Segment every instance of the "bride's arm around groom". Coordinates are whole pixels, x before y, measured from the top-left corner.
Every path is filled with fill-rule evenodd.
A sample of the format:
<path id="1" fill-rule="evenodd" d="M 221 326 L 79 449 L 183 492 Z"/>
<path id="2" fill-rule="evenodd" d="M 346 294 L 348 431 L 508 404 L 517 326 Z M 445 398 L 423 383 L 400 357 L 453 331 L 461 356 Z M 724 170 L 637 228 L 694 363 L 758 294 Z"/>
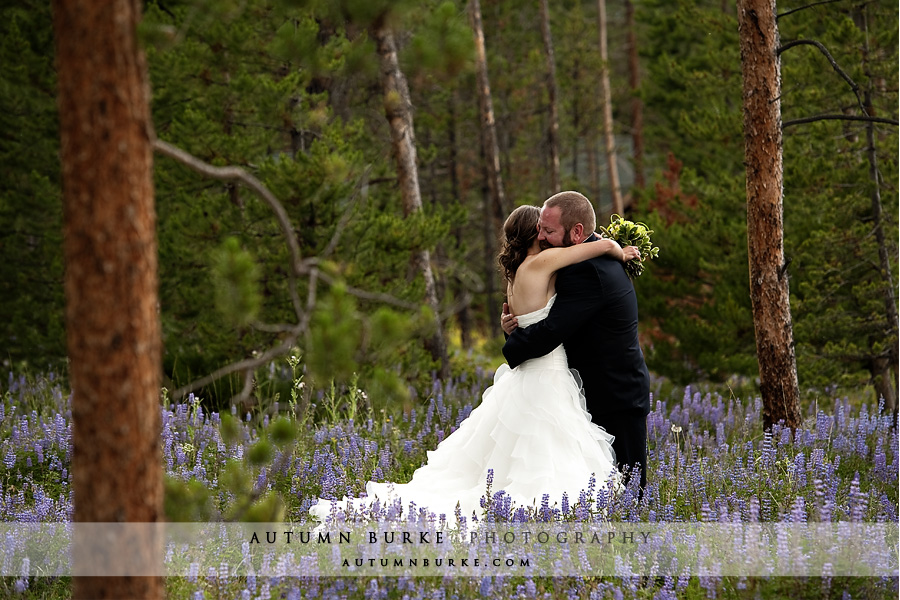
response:
<path id="1" fill-rule="evenodd" d="M 649 375 L 638 339 L 638 308 L 635 290 L 621 262 L 606 256 L 600 256 L 559 270 L 555 283 L 557 298 L 548 316 L 540 322 L 528 327 L 514 329 L 503 348 L 503 353 L 512 369 L 527 360 L 547 354 L 560 344 L 564 344 L 570 367 L 577 370 L 583 383 L 587 409 L 595 422 L 617 438 L 613 444 L 619 464 L 640 465 L 642 486 L 645 482 L 646 456 L 646 416 L 649 412 Z M 593 209 L 587 199 L 575 192 L 564 192 L 547 200 L 542 211 L 541 226 L 552 233 L 559 220 L 560 213 L 571 205 L 572 201 L 585 203 L 592 213 Z M 590 243 L 596 236 L 590 235 L 585 242 Z M 563 196 L 561 204 L 554 201 L 558 196 Z"/>

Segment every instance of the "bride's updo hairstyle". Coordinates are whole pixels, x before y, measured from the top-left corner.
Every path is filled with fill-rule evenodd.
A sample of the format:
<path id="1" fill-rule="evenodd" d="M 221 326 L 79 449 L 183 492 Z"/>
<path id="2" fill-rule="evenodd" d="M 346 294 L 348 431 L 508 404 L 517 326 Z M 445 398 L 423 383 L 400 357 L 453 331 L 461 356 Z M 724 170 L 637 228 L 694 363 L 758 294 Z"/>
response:
<path id="1" fill-rule="evenodd" d="M 506 220 L 503 228 L 504 234 L 498 259 L 501 270 L 508 281 L 512 281 L 516 271 L 526 257 L 528 251 L 538 234 L 538 226 L 540 218 L 540 210 L 537 206 L 524 205 L 515 209 Z"/>

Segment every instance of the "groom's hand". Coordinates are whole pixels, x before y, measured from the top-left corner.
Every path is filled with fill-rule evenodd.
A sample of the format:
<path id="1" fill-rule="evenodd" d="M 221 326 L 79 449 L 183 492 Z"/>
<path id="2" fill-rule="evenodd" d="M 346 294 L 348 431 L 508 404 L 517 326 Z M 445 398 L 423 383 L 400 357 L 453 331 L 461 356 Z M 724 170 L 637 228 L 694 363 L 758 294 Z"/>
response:
<path id="1" fill-rule="evenodd" d="M 501 326 L 506 335 L 511 335 L 518 325 L 517 317 L 510 313 L 508 304 L 504 301 L 503 306 L 503 310 L 501 314 Z"/>

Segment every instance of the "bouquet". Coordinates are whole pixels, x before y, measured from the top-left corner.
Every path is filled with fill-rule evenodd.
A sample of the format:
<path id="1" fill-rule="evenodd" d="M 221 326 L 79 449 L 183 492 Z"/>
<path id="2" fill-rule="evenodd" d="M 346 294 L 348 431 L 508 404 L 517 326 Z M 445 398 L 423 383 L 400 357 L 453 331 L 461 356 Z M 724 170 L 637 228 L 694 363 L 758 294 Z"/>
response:
<path id="1" fill-rule="evenodd" d="M 604 237 L 615 241 L 621 246 L 635 246 L 639 248 L 640 254 L 640 260 L 632 260 L 625 263 L 625 271 L 632 280 L 643 274 L 644 266 L 644 261 L 653 259 L 658 256 L 659 248 L 653 246 L 650 237 L 653 232 L 644 223 L 625 220 L 621 216 L 614 214 L 608 227 L 599 228 Z"/>

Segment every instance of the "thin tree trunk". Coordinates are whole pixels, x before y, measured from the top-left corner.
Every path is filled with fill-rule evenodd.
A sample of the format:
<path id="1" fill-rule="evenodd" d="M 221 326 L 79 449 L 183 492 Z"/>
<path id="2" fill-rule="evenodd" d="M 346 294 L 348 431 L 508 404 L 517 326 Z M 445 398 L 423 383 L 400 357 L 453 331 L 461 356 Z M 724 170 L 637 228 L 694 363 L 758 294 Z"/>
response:
<path id="1" fill-rule="evenodd" d="M 578 180 L 578 173 L 579 161 L 578 157 L 579 147 L 579 141 L 581 136 L 580 125 L 580 104 L 577 98 L 574 98 L 572 105 L 573 133 L 572 148 L 572 172 L 575 179 Z M 577 55 L 574 59 L 574 63 L 572 75 L 572 80 L 577 90 L 580 79 L 580 67 Z"/>
<path id="2" fill-rule="evenodd" d="M 594 200 L 596 207 L 598 219 L 598 224 L 604 215 L 601 215 L 602 207 L 600 193 L 600 183 L 599 168 L 597 154 L 597 139 L 591 132 L 586 141 L 588 168 L 589 168 L 591 196 Z"/>
<path id="3" fill-rule="evenodd" d="M 500 160 L 492 99 L 488 71 L 480 5 L 479 0 L 470 0 L 470 20 L 475 36 L 476 60 L 476 73 L 481 120 L 483 146 L 487 169 L 488 184 L 494 208 L 494 221 L 496 226 L 503 222 L 509 212 L 505 195 L 501 174 Z"/>
<path id="4" fill-rule="evenodd" d="M 629 86 L 632 94 L 631 101 L 632 112 L 631 117 L 631 129 L 633 148 L 634 174 L 634 183 L 637 188 L 643 189 L 645 185 L 643 159 L 644 150 L 643 131 L 643 104 L 638 92 L 640 85 L 639 61 L 634 16 L 634 5 L 632 0 L 625 0 L 625 6 L 628 52 L 629 80 Z"/>
<path id="5" fill-rule="evenodd" d="M 898 405 L 897 401 L 898 389 L 898 350 L 896 342 L 898 333 L 898 315 L 892 274 L 890 253 L 883 226 L 883 208 L 880 190 L 881 177 L 879 172 L 877 150 L 875 143 L 875 123 L 870 121 L 866 125 L 867 157 L 869 164 L 869 173 L 872 184 L 871 198 L 873 219 L 878 247 L 881 276 L 884 282 L 884 297 L 887 319 L 889 326 L 889 338 L 895 340 L 887 357 L 878 357 L 873 362 L 872 374 L 879 394 L 885 399 L 885 412 L 896 412 Z M 863 67 L 868 79 L 868 85 L 864 95 L 864 106 L 868 116 L 876 116 L 872 102 L 872 96 L 874 85 L 873 78 L 869 69 L 868 19 L 867 8 L 862 8 L 862 27 L 865 34 L 864 38 Z"/>
<path id="6" fill-rule="evenodd" d="M 624 215 L 624 206 L 620 186 L 614 135 L 610 83 L 607 32 L 606 0 L 598 0 L 598 29 L 601 64 L 600 82 L 601 88 L 601 96 L 603 103 L 603 129 L 613 207 L 613 212 L 620 215 Z"/>
<path id="7" fill-rule="evenodd" d="M 384 13 L 372 26 L 372 32 L 380 60 L 381 76 L 384 94 L 385 114 L 391 130 L 393 152 L 397 167 L 399 185 L 404 208 L 404 216 L 408 217 L 415 212 L 423 211 L 416 160 L 416 147 L 410 96 L 406 79 L 399 66 L 393 32 Z M 440 363 L 440 375 L 443 380 L 449 378 L 449 362 L 440 314 L 435 278 L 432 270 L 429 250 L 423 249 L 415 252 L 412 258 L 416 269 L 422 273 L 425 283 L 425 301 L 435 314 L 435 331 L 429 345 L 433 358 Z"/>
<path id="8" fill-rule="evenodd" d="M 157 265 L 148 74 L 136 31 L 142 4 L 135 0 L 53 0 L 53 16 L 57 63 L 63 185 L 66 321 L 70 384 L 72 390 L 73 446 L 72 465 L 75 523 L 157 522 L 163 519 L 163 479 L 160 448 L 160 408 L 161 346 L 157 288 Z M 138 577 L 74 577 L 73 596 L 79 598 L 163 598 L 163 579 L 156 576 Z M 141 560 L 131 567 L 148 574 L 162 572 L 162 539 L 152 536 L 134 539 L 109 539 L 104 545 L 109 557 Z M 79 561 L 104 561 L 104 556 L 74 556 L 76 568 Z"/>
<path id="9" fill-rule="evenodd" d="M 780 63 L 776 52 L 778 40 L 775 0 L 737 0 L 742 68 L 750 290 L 757 344 L 764 427 L 768 428 L 782 420 L 792 429 L 800 425 L 799 393 L 789 300 L 789 291 L 783 240 L 783 190 L 782 137 L 780 103 Z"/>
<path id="10" fill-rule="evenodd" d="M 549 111 L 548 142 L 551 171 L 551 185 L 550 196 L 560 191 L 559 126 L 558 97 L 554 51 L 551 32 L 548 0 L 540 0 L 541 24 L 542 37 L 545 49 Z"/>
<path id="11" fill-rule="evenodd" d="M 880 178 L 873 122 L 868 122 L 866 127 L 867 153 L 869 165 L 869 172 L 872 183 L 871 200 L 876 239 L 878 246 L 881 276 L 884 281 L 883 287 L 887 321 L 889 325 L 890 337 L 897 339 L 898 317 L 891 266 L 891 260 L 887 241 L 882 224 L 883 216 L 880 188 Z M 882 361 L 876 361 L 876 367 L 873 373 L 879 392 L 885 398 L 885 410 L 892 412 L 897 408 L 896 370 L 892 377 L 890 365 L 897 365 L 898 361 L 897 347 L 895 343 L 891 348 L 890 355 Z M 864 102 L 867 110 L 871 115 L 871 91 L 865 91 Z"/>
<path id="12" fill-rule="evenodd" d="M 482 225 L 484 242 L 484 254 L 485 314 L 494 315 L 500 305 L 500 301 L 497 297 L 496 275 L 498 270 L 498 265 L 496 261 L 496 246 L 495 241 L 499 230 L 494 224 L 491 195 L 489 186 L 483 183 L 482 187 L 483 211 Z M 487 321 L 491 336 L 499 336 L 502 332 L 498 319 L 488 317 Z M 482 179 L 485 183 L 490 177 L 486 176 Z M 486 171 L 488 160 L 483 162 Z M 483 128 L 480 135 L 484 135 Z"/>
<path id="13" fill-rule="evenodd" d="M 449 163 L 448 168 L 451 181 L 451 199 L 461 200 L 460 195 L 458 155 L 458 137 L 457 133 L 458 121 L 458 95 L 455 89 L 450 92 L 448 100 L 448 112 L 450 119 L 448 129 Z M 466 301 L 461 304 L 457 314 L 457 320 L 460 330 L 461 347 L 469 350 L 472 346 L 472 311 L 470 302 Z M 463 247 L 463 234 L 464 224 L 459 223 L 453 228 L 457 252 Z M 454 277 L 455 296 L 458 302 L 467 296 L 460 277 Z"/>

